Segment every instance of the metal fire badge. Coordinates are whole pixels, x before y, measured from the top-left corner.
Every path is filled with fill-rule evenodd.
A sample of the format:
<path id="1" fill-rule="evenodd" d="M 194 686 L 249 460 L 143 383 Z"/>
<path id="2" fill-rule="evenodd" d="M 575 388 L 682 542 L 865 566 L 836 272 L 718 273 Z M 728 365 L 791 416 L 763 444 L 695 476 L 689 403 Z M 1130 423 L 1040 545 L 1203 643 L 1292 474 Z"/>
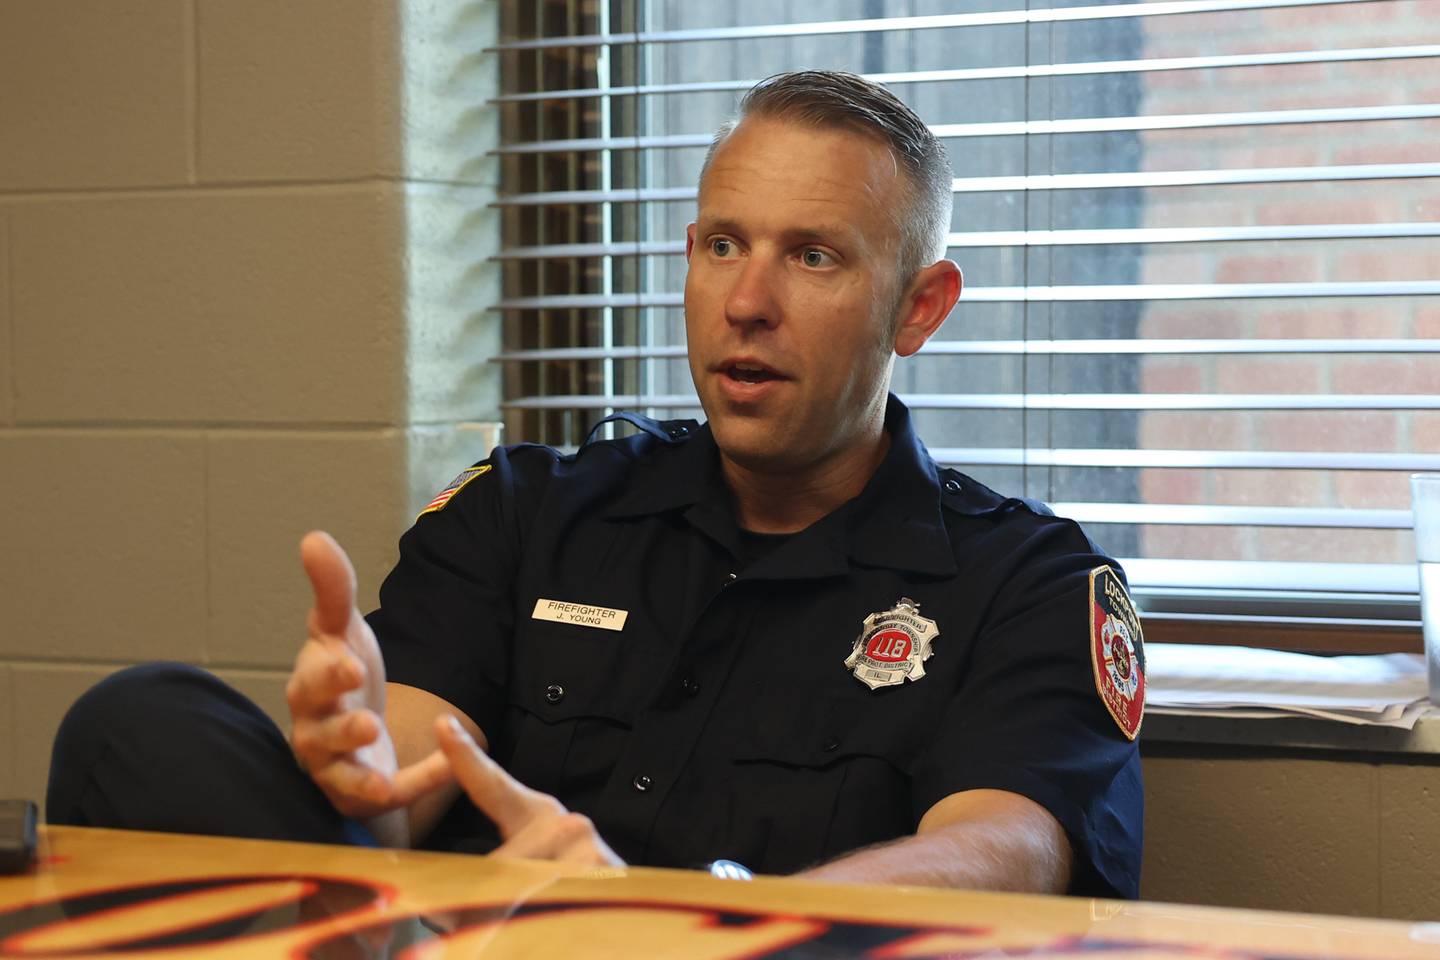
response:
<path id="1" fill-rule="evenodd" d="M 907 678 L 913 681 L 925 676 L 924 661 L 932 655 L 932 640 L 939 635 L 936 622 L 919 615 L 917 602 L 903 596 L 894 608 L 866 616 L 862 629 L 845 664 L 857 679 L 872 689 L 900 684 Z"/>
<path id="2" fill-rule="evenodd" d="M 1090 640 L 1092 664 L 1097 691 L 1107 710 L 1128 739 L 1135 740 L 1143 719 L 1145 690 L 1143 638 L 1139 618 L 1120 578 L 1109 566 L 1100 566 L 1090 572 Z"/>

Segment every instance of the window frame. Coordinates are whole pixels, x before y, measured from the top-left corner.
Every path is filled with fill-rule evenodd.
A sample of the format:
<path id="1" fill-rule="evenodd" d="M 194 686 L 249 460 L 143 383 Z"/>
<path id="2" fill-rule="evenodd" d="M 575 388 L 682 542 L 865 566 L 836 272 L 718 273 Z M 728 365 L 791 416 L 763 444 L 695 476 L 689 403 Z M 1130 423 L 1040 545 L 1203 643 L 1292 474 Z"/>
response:
<path id="1" fill-rule="evenodd" d="M 1321 593 L 1307 595 L 1304 601 L 1325 609 L 1326 616 L 1244 612 L 1245 602 L 1256 599 L 1254 594 L 1229 596 L 1230 607 L 1218 612 L 1211 610 L 1217 597 L 1224 601 L 1227 592 L 1219 588 L 1193 609 L 1185 610 L 1185 600 L 1198 594 L 1144 583 L 1137 584 L 1143 609 L 1147 595 L 1155 605 L 1146 619 L 1151 642 L 1241 643 L 1275 648 L 1329 652 L 1415 652 L 1421 647 L 1418 619 L 1418 591 L 1390 586 L 1380 592 L 1380 610 L 1361 602 L 1359 612 L 1346 599 Z M 548 61 L 553 68 L 556 55 L 569 56 L 570 70 L 582 72 L 593 67 L 602 81 L 589 88 L 572 81 L 573 98 L 558 100 L 562 114 L 567 110 L 572 133 L 568 139 L 553 142 L 549 149 L 568 144 L 574 146 L 603 146 L 604 160 L 597 185 L 581 185 L 580 194 L 593 194 L 597 202 L 598 216 L 607 222 L 632 197 L 616 195 L 608 179 L 611 151 L 623 152 L 650 145 L 649 138 L 617 132 L 612 125 L 611 98 L 655 93 L 661 88 L 637 82 L 627 84 L 623 75 L 617 84 L 607 70 L 612 49 L 708 38 L 737 38 L 762 35 L 767 27 L 742 27 L 645 33 L 637 22 L 624 22 L 625 3 L 602 0 L 597 4 L 571 0 L 551 0 L 541 6 L 567 11 L 569 34 L 502 43 L 498 49 L 513 53 L 534 52 L 540 64 Z M 1122 16 L 1149 16 L 1164 13 L 1317 6 L 1389 2 L 1385 0 L 1182 0 L 1178 2 L 1101 4 L 1091 7 L 1065 7 L 931 18 L 889 18 L 885 24 L 874 20 L 843 23 L 845 31 L 911 29 L 916 25 L 900 23 L 920 19 L 942 21 L 1011 19 L 1033 23 Z M 569 310 L 571 326 L 583 326 L 585 309 L 598 309 L 608 318 L 612 310 L 632 307 L 642 310 L 674 306 L 676 294 L 611 294 L 608 273 L 598 294 L 583 284 L 536 297 L 512 296 L 508 292 L 497 308 L 510 314 L 535 309 L 545 303 L 554 304 L 551 312 L 559 315 L 562 325 Z M 648 241 L 620 251 L 586 239 L 581 231 L 569 238 L 534 233 L 518 240 L 531 259 L 569 247 L 602 255 L 609 271 L 613 255 L 634 253 L 642 264 L 647 262 L 646 254 L 674 253 L 675 241 Z M 582 405 L 589 408 L 576 422 L 572 414 L 563 413 L 565 391 L 558 397 L 552 394 L 534 404 L 540 416 L 569 416 L 562 431 L 572 439 L 588 431 L 588 424 L 608 412 L 612 405 L 585 400 Z M 532 170 L 541 171 L 529 196 L 542 197 L 540 189 L 555 195 L 555 184 L 545 180 L 539 158 L 547 150 L 544 141 L 503 145 L 494 151 L 504 162 L 533 163 Z M 1317 52 L 1293 51 L 1289 53 L 1224 56 L 1207 59 L 1243 65 L 1247 59 L 1259 63 L 1302 63 L 1325 59 Z M 1349 51 L 1357 59 L 1399 59 L 1440 56 L 1440 45 L 1418 46 L 1413 49 L 1395 48 Z M 547 347 L 523 346 L 507 350 L 499 359 L 511 371 L 533 363 L 532 369 L 543 369 L 549 361 L 543 357 Z M 611 383 L 610 364 L 614 353 L 603 355 L 609 341 L 598 347 L 592 343 L 570 350 L 550 350 L 551 360 L 580 363 L 585 350 L 602 360 L 606 384 Z M 1058 510 L 1085 522 L 1105 513 L 1110 503 L 1057 503 Z M 1387 111 L 1358 108 L 1333 111 L 1332 120 L 1358 118 L 1365 112 L 1399 116 L 1419 114 L 1408 108 L 1398 107 Z M 514 92 L 497 97 L 495 103 L 558 102 L 551 94 Z M 1027 76 L 1064 75 L 1064 65 L 1028 64 L 1011 70 L 1023 70 Z M 996 242 L 997 233 L 983 232 L 958 235 L 958 247 Z M 1389 294 L 1401 291 L 1404 284 L 1380 283 L 1371 291 L 1362 284 L 1344 284 L 1355 292 Z M 593 99 L 598 108 L 599 127 L 585 128 L 584 110 L 576 107 Z M 672 199 L 682 199 L 685 187 L 667 187 L 633 193 L 637 201 L 645 191 L 653 195 L 644 199 L 662 199 L 666 192 L 677 194 Z M 1376 511 L 1370 521 L 1394 527 L 1401 522 L 1398 510 Z M 919 73 L 875 74 L 874 79 L 896 83 L 917 82 Z M 704 135 L 654 138 L 655 145 L 683 141 L 692 147 L 705 141 Z M 647 405 L 661 407 L 678 405 L 679 397 L 638 395 L 635 399 L 649 400 Z M 739 81 L 720 81 L 694 85 L 698 88 L 742 90 L 748 84 Z M 518 258 L 513 252 L 515 237 L 506 236 L 511 252 L 498 255 L 510 271 L 516 271 Z M 1410 284 L 1411 291 L 1423 295 L 1440 294 L 1440 282 L 1430 285 Z M 597 51 L 593 63 L 574 54 L 588 45 Z M 946 135 L 966 134 L 960 125 L 940 125 Z M 1322 233 L 1297 228 L 1270 232 L 1279 235 Z M 1071 67 L 1118 70 L 1123 64 L 1102 65 L 1082 64 Z M 501 198 L 495 206 L 503 208 L 516 202 L 513 196 Z M 1130 119 L 1141 129 L 1154 124 L 1142 117 Z M 1411 457 L 1423 470 L 1429 461 L 1419 454 Z M 1148 561 L 1123 561 L 1129 570 Z M 607 339 L 612 328 L 607 321 L 600 324 Z M 1440 224 L 1429 224 L 1432 234 L 1440 234 Z M 1020 295 L 1028 301 L 1035 296 L 1028 289 Z M 1267 296 L 1275 291 L 1255 290 L 1254 295 Z M 1432 342 L 1429 349 L 1440 350 L 1440 341 Z M 524 406 L 512 398 L 511 409 Z M 1151 118 L 1168 123 L 1177 118 Z M 1440 175 L 1440 164 L 1434 164 L 1436 171 L 1432 175 Z M 570 180 L 573 185 L 576 172 L 572 167 Z M 1048 123 L 1026 120 L 1027 125 Z M 1157 232 L 1141 230 L 1130 233 Z"/>

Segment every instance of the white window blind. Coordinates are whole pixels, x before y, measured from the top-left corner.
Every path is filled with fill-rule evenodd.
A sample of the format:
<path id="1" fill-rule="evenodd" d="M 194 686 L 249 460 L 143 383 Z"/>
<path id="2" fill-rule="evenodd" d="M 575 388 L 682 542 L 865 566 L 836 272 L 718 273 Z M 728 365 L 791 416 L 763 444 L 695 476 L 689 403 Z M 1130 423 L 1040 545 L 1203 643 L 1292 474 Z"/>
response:
<path id="1" fill-rule="evenodd" d="M 1316 616 L 1382 626 L 1414 626 L 1416 585 L 1406 475 L 1440 468 L 1440 0 L 1186 0 L 1109 3 L 741 0 L 717 6 L 669 0 L 549 1 L 507 5 L 500 98 L 504 295 L 493 307 L 505 317 L 505 407 L 509 437 L 573 447 L 600 417 L 616 409 L 701 418 L 686 368 L 681 300 L 684 226 L 694 215 L 696 175 L 713 132 L 756 79 L 799 67 L 847 69 L 888 85 L 945 140 L 956 172 L 950 256 L 964 268 L 968 287 L 945 327 L 918 357 L 898 363 L 893 389 L 909 404 L 934 456 L 1001 490 L 1037 497 L 1077 520 L 1125 564 L 1152 613 L 1301 620 Z"/>

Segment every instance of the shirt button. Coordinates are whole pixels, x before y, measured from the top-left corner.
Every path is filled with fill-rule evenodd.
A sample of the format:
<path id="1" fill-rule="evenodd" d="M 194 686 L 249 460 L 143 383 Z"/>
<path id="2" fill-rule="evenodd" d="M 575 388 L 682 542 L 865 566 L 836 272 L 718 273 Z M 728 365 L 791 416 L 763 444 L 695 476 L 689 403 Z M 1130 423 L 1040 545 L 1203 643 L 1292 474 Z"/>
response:
<path id="1" fill-rule="evenodd" d="M 724 583 L 722 583 L 722 587 L 727 587 L 737 580 L 737 575 L 733 572 L 727 574 Z"/>
<path id="2" fill-rule="evenodd" d="M 826 740 L 822 746 L 823 751 L 828 752 L 832 752 L 839 748 L 840 742 L 838 738 L 831 737 Z"/>
<path id="3" fill-rule="evenodd" d="M 676 426 L 669 429 L 668 434 L 672 440 L 678 440 L 688 435 L 689 431 L 688 427 L 682 426 Z"/>
<path id="4" fill-rule="evenodd" d="M 651 777 L 641 774 L 635 777 L 632 782 L 633 788 L 638 792 L 647 792 L 651 787 L 653 783 Z"/>
<path id="5" fill-rule="evenodd" d="M 687 675 L 681 681 L 681 691 L 688 697 L 693 697 L 700 692 L 700 686 L 697 680 L 692 676 Z"/>
<path id="6" fill-rule="evenodd" d="M 565 698 L 565 692 L 563 687 L 557 684 L 552 684 L 546 687 L 544 694 L 546 701 L 552 704 L 558 704 Z"/>
<path id="7" fill-rule="evenodd" d="M 960 482 L 954 479 L 947 479 L 944 484 L 944 488 L 947 492 L 954 493 L 959 493 L 962 488 Z"/>

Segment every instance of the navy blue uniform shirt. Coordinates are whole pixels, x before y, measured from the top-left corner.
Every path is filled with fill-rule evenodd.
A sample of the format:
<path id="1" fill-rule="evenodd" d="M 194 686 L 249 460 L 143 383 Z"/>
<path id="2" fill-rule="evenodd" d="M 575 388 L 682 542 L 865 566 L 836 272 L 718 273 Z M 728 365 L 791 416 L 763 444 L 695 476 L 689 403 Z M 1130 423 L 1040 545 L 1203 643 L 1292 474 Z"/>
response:
<path id="1" fill-rule="evenodd" d="M 724 856 L 763 872 L 789 873 L 862 846 L 911 834 L 929 807 L 954 792 L 987 787 L 1024 794 L 1051 812 L 1067 831 L 1076 853 L 1072 893 L 1137 897 L 1143 801 L 1138 753 L 1100 699 L 1092 656 L 1091 572 L 1112 562 L 1074 524 L 935 464 L 910 426 L 908 411 L 892 396 L 887 413 L 891 449 L 861 495 L 803 531 L 758 547 L 738 529 L 710 430 L 692 422 L 644 423 L 645 431 L 625 439 L 591 442 L 569 457 L 535 444 L 497 449 L 442 508 L 426 512 L 401 540 L 400 562 L 381 587 L 381 608 L 369 617 L 381 644 L 390 680 L 428 690 L 462 710 L 484 730 L 494 756 L 518 779 L 591 817 L 610 846 L 629 863 L 692 867 Z M 937 626 L 923 676 L 871 690 L 845 663 L 869 616 L 895 610 L 903 598 Z M 463 797 L 439 825 L 430 846 L 481 850 L 495 843 L 493 827 Z M 572 623 L 535 618 L 541 601 L 560 603 Z"/>

